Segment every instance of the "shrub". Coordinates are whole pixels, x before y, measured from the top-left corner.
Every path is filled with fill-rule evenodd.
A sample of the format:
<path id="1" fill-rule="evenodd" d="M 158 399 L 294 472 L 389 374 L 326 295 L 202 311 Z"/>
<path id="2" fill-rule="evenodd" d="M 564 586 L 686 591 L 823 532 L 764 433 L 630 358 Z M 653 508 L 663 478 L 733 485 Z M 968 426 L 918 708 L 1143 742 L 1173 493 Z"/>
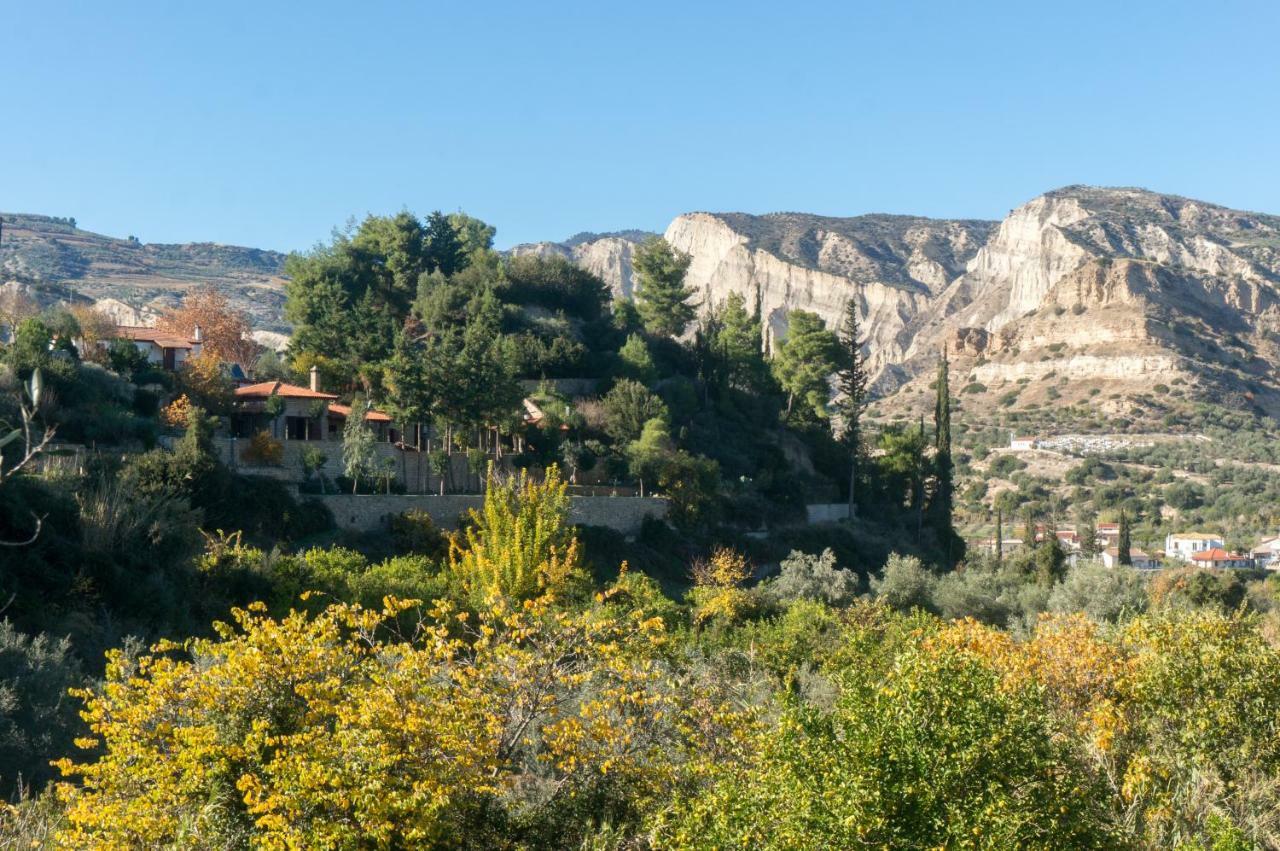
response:
<path id="1" fill-rule="evenodd" d="M 923 643 L 894 653 L 886 670 L 858 658 L 838 673 L 839 696 L 830 712 L 806 704 L 790 705 L 779 723 L 755 736 L 745 747 L 745 765 L 711 764 L 711 783 L 700 795 L 676 798 L 656 830 L 660 848 L 937 848 L 1112 847 L 1116 842 L 1103 787 L 1058 736 L 1033 683 L 1002 683 L 1000 674 L 976 653 L 943 643 Z"/>
<path id="2" fill-rule="evenodd" d="M 814 600 L 837 606 L 849 603 L 857 596 L 861 580 L 856 573 L 838 567 L 835 554 L 829 547 L 819 555 L 812 555 L 794 550 L 780 565 L 780 575 L 767 584 L 766 593 L 780 603 L 790 603 L 797 600 Z"/>
<path id="3" fill-rule="evenodd" d="M 437 526 L 429 513 L 415 508 L 401 514 L 393 516 L 390 521 L 390 532 L 395 549 L 400 553 L 422 555 L 432 558 L 442 558 L 447 550 L 447 539 Z"/>
<path id="4" fill-rule="evenodd" d="M 161 419 L 169 428 L 179 428 L 185 425 L 189 418 L 192 405 L 190 399 L 186 394 L 181 394 L 161 410 Z"/>
<path id="5" fill-rule="evenodd" d="M 902 556 L 895 553 L 890 555 L 884 566 L 880 577 L 872 578 L 871 587 L 874 595 L 891 607 L 900 611 L 907 611 L 917 608 L 934 611 L 932 597 L 938 579 L 923 566 L 919 559 L 913 556 Z"/>
<path id="6" fill-rule="evenodd" d="M 284 448 L 282 443 L 274 438 L 269 431 L 261 430 L 252 436 L 249 442 L 241 451 L 241 460 L 248 464 L 257 465 L 279 466 L 283 464 L 284 456 Z"/>
<path id="7" fill-rule="evenodd" d="M 67 697 L 68 688 L 82 686 L 84 678 L 77 660 L 71 655 L 69 638 L 53 641 L 46 634 L 31 638 L 17 631 L 8 620 L 0 621 L 0 790 L 6 798 L 12 797 L 21 784 L 38 789 L 55 774 L 49 764 L 50 756 L 69 752 L 80 725 L 75 706 Z"/>
<path id="8" fill-rule="evenodd" d="M 1082 612 L 1095 621 L 1114 623 L 1124 617 L 1131 617 L 1146 611 L 1148 600 L 1145 580 L 1133 570 L 1124 568 L 1110 569 L 1100 564 L 1083 563 L 1068 571 L 1067 576 L 1053 588 L 1047 604 L 1051 611 L 1062 613 Z"/>

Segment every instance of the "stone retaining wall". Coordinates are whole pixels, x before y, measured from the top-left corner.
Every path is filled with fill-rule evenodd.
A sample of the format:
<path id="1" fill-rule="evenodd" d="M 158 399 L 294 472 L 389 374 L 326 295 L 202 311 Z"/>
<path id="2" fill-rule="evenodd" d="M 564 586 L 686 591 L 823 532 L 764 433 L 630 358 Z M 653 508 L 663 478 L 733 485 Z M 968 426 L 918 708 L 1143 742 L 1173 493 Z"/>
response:
<path id="1" fill-rule="evenodd" d="M 332 513 L 337 526 L 342 529 L 356 531 L 372 531 L 386 529 L 391 518 L 413 509 L 426 511 L 438 526 L 447 529 L 456 529 L 460 517 L 469 509 L 482 507 L 484 496 L 467 494 L 427 495 L 347 495 L 316 496 Z M 613 529 L 624 534 L 635 534 L 646 517 L 665 518 L 668 506 L 667 500 L 660 498 L 590 496 L 570 498 L 570 520 L 577 525 L 595 525 Z"/>

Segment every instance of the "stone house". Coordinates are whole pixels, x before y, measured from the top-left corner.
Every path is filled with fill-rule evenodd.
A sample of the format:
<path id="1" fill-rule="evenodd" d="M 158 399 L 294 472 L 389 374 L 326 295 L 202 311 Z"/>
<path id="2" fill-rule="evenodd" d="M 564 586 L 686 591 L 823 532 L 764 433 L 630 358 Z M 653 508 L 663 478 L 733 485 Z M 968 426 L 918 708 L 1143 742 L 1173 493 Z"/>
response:
<path id="1" fill-rule="evenodd" d="M 114 339 L 132 341 L 139 350 L 145 354 L 148 362 L 154 365 L 170 371 L 178 369 L 186 360 L 201 355 L 203 340 L 201 328 L 197 324 L 188 338 L 153 328 L 134 326 L 117 326 L 114 333 Z"/>
<path id="2" fill-rule="evenodd" d="M 329 405 L 337 400 L 337 396 L 314 389 L 295 385 L 276 380 L 247 385 L 235 390 L 236 409 L 231 418 L 232 434 L 237 437 L 249 437 L 264 427 L 271 431 L 276 438 L 288 441 L 316 441 L 326 439 L 326 422 Z M 267 408 L 268 400 L 275 396 L 283 400 L 283 407 L 278 417 L 270 418 Z"/>

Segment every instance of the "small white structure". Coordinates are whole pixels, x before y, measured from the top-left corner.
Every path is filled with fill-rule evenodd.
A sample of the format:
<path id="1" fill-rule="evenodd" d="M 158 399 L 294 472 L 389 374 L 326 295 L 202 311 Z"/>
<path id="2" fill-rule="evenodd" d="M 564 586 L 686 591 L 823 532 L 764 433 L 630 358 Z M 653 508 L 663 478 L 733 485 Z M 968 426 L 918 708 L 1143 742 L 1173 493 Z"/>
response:
<path id="1" fill-rule="evenodd" d="M 1193 556 L 1197 553 L 1225 547 L 1225 540 L 1220 535 L 1201 533 L 1182 533 L 1167 535 L 1164 549 L 1167 557 L 1174 558 L 1184 561 L 1191 561 Z"/>
<path id="2" fill-rule="evenodd" d="M 1271 570 L 1280 570 L 1280 537 L 1265 537 L 1251 548 L 1251 555 L 1257 566 Z"/>
<path id="3" fill-rule="evenodd" d="M 1040 440 L 1035 436 L 1018 435 L 1015 433 L 1011 435 L 1010 449 L 1016 451 L 1027 451 L 1035 449 Z"/>

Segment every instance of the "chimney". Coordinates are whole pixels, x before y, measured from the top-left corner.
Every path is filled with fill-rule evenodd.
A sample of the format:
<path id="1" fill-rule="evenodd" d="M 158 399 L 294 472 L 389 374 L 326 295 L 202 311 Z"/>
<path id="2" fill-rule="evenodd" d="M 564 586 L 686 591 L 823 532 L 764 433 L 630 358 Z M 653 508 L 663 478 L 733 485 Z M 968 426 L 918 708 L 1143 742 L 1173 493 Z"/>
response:
<path id="1" fill-rule="evenodd" d="M 319 392 L 320 388 L 319 370 L 317 366 L 313 365 L 310 369 L 309 375 L 310 379 L 310 389 L 314 392 Z"/>
<path id="2" fill-rule="evenodd" d="M 203 340 L 202 330 L 198 324 L 195 324 L 193 329 L 192 342 L 197 343 L 201 343 Z"/>

